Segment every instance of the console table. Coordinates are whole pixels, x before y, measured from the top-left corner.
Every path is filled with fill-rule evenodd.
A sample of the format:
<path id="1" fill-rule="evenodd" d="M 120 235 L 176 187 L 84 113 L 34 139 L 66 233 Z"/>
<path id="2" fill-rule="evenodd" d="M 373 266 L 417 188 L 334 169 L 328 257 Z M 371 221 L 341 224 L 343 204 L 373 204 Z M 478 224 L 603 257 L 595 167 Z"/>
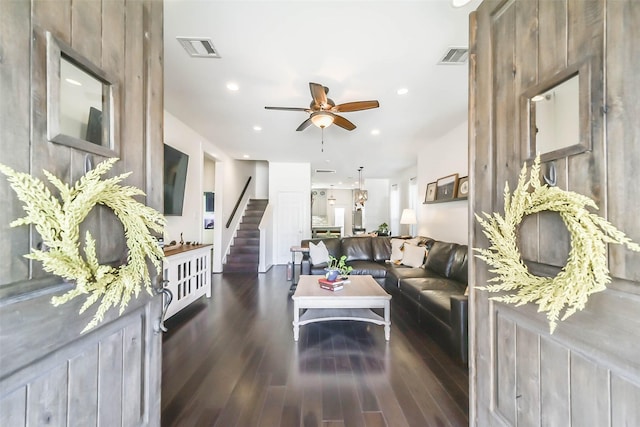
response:
<path id="1" fill-rule="evenodd" d="M 165 281 L 165 288 L 171 292 L 172 298 L 166 312 L 165 318 L 168 318 L 204 295 L 211 298 L 211 256 L 212 244 L 204 245 L 181 245 L 176 248 L 165 248 L 165 259 L 163 269 L 163 277 Z"/>
<path id="2" fill-rule="evenodd" d="M 290 289 L 291 292 L 295 291 L 297 283 L 296 278 L 296 253 L 300 253 L 304 254 L 309 252 L 309 247 L 294 246 L 290 246 L 290 251 L 292 255 L 292 277 L 291 279 L 292 283 Z"/>

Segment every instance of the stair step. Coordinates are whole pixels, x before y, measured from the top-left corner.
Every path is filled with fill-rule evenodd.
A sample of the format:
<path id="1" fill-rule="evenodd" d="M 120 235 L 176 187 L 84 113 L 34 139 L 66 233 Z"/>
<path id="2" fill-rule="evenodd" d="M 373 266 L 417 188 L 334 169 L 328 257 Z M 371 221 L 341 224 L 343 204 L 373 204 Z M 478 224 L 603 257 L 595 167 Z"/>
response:
<path id="1" fill-rule="evenodd" d="M 259 256 L 260 232 L 258 227 L 268 203 L 267 199 L 251 199 L 246 207 L 237 230 L 237 234 L 230 249 L 227 257 L 227 261 L 223 266 L 223 273 L 248 273 L 255 274 L 258 270 Z"/>
<path id="2" fill-rule="evenodd" d="M 259 224 L 260 220 L 261 220 L 262 216 L 248 216 L 244 215 L 242 219 L 241 224 Z"/>
<path id="3" fill-rule="evenodd" d="M 237 253 L 228 255 L 227 260 L 227 264 L 244 263 L 248 263 L 257 264 L 259 261 L 259 253 Z"/>
<path id="4" fill-rule="evenodd" d="M 234 240 L 234 246 L 259 246 L 259 238 L 250 238 L 236 237 Z"/>
<path id="5" fill-rule="evenodd" d="M 247 229 L 239 229 L 237 232 L 237 237 L 244 238 L 259 238 L 260 236 L 260 231 L 256 229 L 257 230 Z"/>
<path id="6" fill-rule="evenodd" d="M 259 246 L 248 246 L 244 245 L 240 246 L 233 245 L 230 249 L 230 256 L 232 256 L 236 254 L 259 254 Z"/>

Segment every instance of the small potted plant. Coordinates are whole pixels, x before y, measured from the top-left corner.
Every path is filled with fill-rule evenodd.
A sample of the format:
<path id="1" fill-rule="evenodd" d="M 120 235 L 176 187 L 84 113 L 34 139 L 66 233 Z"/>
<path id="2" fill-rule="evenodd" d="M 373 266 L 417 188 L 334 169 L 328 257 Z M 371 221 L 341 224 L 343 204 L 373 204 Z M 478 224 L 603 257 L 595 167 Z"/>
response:
<path id="1" fill-rule="evenodd" d="M 377 230 L 377 234 L 381 236 L 387 236 L 390 234 L 388 224 L 385 222 L 384 222 L 380 224 Z"/>
<path id="2" fill-rule="evenodd" d="M 346 256 L 344 255 L 338 259 L 330 255 L 329 260 L 328 267 L 326 268 L 327 272 L 325 276 L 329 280 L 336 280 L 339 276 L 345 278 L 350 274 L 353 269 L 353 267 L 346 265 Z"/>

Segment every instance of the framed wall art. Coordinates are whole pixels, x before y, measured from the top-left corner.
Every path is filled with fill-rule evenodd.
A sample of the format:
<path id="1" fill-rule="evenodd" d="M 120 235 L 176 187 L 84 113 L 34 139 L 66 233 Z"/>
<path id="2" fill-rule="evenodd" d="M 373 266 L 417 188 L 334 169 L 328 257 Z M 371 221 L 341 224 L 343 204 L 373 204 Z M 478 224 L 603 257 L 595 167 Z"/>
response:
<path id="1" fill-rule="evenodd" d="M 469 178 L 470 177 L 466 176 L 459 179 L 458 182 L 457 198 L 464 198 L 468 197 L 469 189 Z"/>
<path id="2" fill-rule="evenodd" d="M 427 185 L 424 203 L 428 202 L 435 201 L 436 198 L 437 182 L 427 183 Z"/>
<path id="3" fill-rule="evenodd" d="M 458 180 L 458 175 L 457 173 L 438 179 L 436 182 L 436 200 L 450 200 L 455 198 L 456 196 Z"/>

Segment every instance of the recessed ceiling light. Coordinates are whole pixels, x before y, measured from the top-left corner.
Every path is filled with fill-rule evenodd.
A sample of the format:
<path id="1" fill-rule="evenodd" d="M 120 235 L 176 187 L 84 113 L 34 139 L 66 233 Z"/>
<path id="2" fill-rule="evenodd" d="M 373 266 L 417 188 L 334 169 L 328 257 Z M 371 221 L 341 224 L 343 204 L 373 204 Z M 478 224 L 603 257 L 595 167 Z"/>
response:
<path id="1" fill-rule="evenodd" d="M 342 185 L 343 183 L 344 182 L 340 181 L 339 180 L 338 185 Z"/>
<path id="2" fill-rule="evenodd" d="M 237 91 L 239 90 L 239 86 L 235 83 L 233 82 L 231 82 L 226 85 L 227 89 L 231 91 Z"/>
<path id="3" fill-rule="evenodd" d="M 371 132 L 372 135 L 378 135 L 380 134 L 380 130 L 378 129 L 373 129 Z"/>
<path id="4" fill-rule="evenodd" d="M 247 154 L 245 154 L 244 153 L 243 158 L 247 159 L 251 157 Z"/>
<path id="5" fill-rule="evenodd" d="M 253 130 L 256 131 L 261 131 L 262 129 L 262 127 L 257 125 L 255 126 L 253 126 Z"/>
<path id="6" fill-rule="evenodd" d="M 401 88 L 397 90 L 397 94 L 400 95 L 404 95 L 408 93 L 408 89 L 406 88 Z"/>
<path id="7" fill-rule="evenodd" d="M 457 8 L 462 7 L 468 4 L 472 0 L 451 0 L 451 2 L 452 6 Z"/>

